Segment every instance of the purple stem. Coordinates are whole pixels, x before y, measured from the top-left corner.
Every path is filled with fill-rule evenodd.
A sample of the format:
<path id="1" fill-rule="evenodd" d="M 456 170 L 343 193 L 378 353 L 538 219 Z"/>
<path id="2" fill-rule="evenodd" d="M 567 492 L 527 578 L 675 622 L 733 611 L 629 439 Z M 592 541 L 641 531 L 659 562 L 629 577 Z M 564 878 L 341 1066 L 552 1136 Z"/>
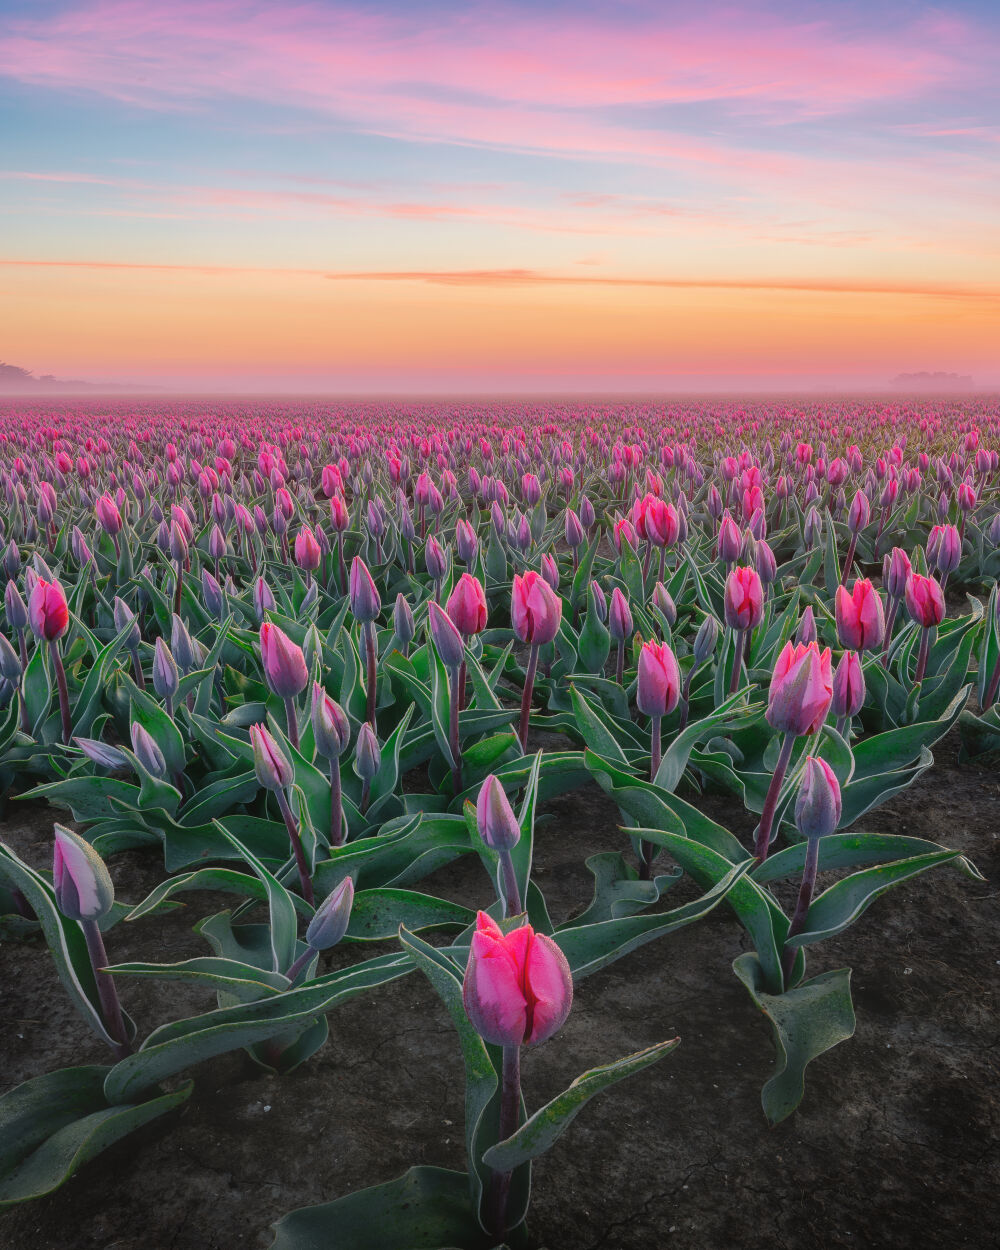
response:
<path id="1" fill-rule="evenodd" d="M 293 696 L 285 696 L 284 700 L 287 734 L 290 744 L 297 749 L 299 746 L 299 736 L 296 711 Z"/>
<path id="2" fill-rule="evenodd" d="M 796 958 L 796 949 L 787 947 L 787 940 L 802 931 L 815 888 L 818 864 L 819 838 L 810 838 L 807 844 L 806 855 L 800 889 L 795 910 L 786 938 L 786 944 L 782 956 L 783 977 L 787 989 Z"/>
<path id="3" fill-rule="evenodd" d="M 527 747 L 530 711 L 534 684 L 537 669 L 539 648 L 537 644 L 533 643 L 531 645 L 522 698 L 519 732 L 520 741 L 523 753 L 527 754 Z"/>
<path id="4" fill-rule="evenodd" d="M 275 792 L 276 798 L 287 828 L 300 879 L 302 895 L 310 905 L 316 906 L 312 883 L 309 874 L 308 867 L 297 824 L 283 789 L 279 787 Z"/>
<path id="5" fill-rule="evenodd" d="M 516 1044 L 503 1046 L 502 1083 L 498 1136 L 501 1143 L 517 1131 L 520 1115 L 520 1046 Z M 500 1242 L 504 1242 L 508 1231 L 507 1220 L 507 1209 L 512 1175 L 512 1171 L 501 1172 L 493 1170 L 487 1201 L 487 1221 L 492 1235 Z"/>
<path id="6" fill-rule="evenodd" d="M 103 970 L 109 963 L 98 922 L 94 920 L 81 920 L 80 924 L 86 941 L 98 992 L 103 1022 L 113 1040 L 112 1046 L 117 1059 L 123 1059 L 132 1053 L 132 1048 L 128 1041 L 116 987 L 112 976 Z"/>
<path id="7" fill-rule="evenodd" d="M 738 690 L 743 660 L 746 630 L 737 629 L 735 650 L 729 690 L 729 694 L 734 694 Z"/>
<path id="8" fill-rule="evenodd" d="M 662 759 L 661 734 L 661 717 L 654 715 L 651 719 L 651 757 L 650 780 L 654 780 Z M 654 843 L 640 840 L 640 880 L 651 880 L 653 862 L 656 852 L 656 847 Z"/>
<path id="9" fill-rule="evenodd" d="M 755 842 L 755 855 L 758 863 L 763 863 L 767 857 L 776 808 L 782 785 L 791 757 L 795 742 L 795 734 L 786 731 L 765 800 Z"/>
<path id="10" fill-rule="evenodd" d="M 366 651 L 366 663 L 367 701 L 366 718 L 374 733 L 376 729 L 375 717 L 376 713 L 376 645 L 375 628 L 373 622 L 366 622 L 364 628 L 364 635 Z"/>
<path id="11" fill-rule="evenodd" d="M 329 761 L 330 771 L 331 797 L 331 821 L 330 840 L 331 846 L 336 847 L 343 845 L 344 839 L 341 773 L 339 757 L 335 756 Z"/>
<path id="12" fill-rule="evenodd" d="M 499 857 L 506 895 L 505 918 L 510 918 L 521 913 L 523 909 L 521 897 L 512 858 L 510 851 L 505 849 L 499 852 Z"/>
<path id="13" fill-rule="evenodd" d="M 921 682 L 925 674 L 929 651 L 929 642 L 931 630 L 929 627 L 922 627 L 921 638 L 916 669 L 914 676 L 914 683 L 917 684 Z"/>
<path id="14" fill-rule="evenodd" d="M 67 681 L 63 665 L 56 640 L 51 640 L 49 645 L 58 688 L 62 726 L 63 744 L 69 745 L 72 735 L 72 728 Z"/>

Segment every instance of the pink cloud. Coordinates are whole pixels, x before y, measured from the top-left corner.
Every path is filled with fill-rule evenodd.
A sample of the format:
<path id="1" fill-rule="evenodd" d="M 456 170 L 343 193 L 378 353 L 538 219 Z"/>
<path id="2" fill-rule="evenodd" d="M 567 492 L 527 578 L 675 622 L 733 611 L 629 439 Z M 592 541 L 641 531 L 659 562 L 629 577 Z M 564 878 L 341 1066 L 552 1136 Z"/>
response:
<path id="1" fill-rule="evenodd" d="M 920 94 L 970 72 L 956 48 L 971 37 L 956 21 L 864 33 L 839 29 L 835 21 L 812 22 L 733 10 L 721 17 L 708 9 L 678 22 L 654 13 L 645 17 L 548 15 L 474 6 L 459 16 L 371 15 L 342 4 L 333 8 L 311 4 L 261 7 L 229 0 L 195 4 L 94 0 L 51 17 L 10 21 L 0 40 L 0 75 L 54 89 L 88 90 L 148 108 L 190 109 L 226 95 L 306 108 L 339 118 L 354 128 L 396 136 L 569 153 L 616 153 L 654 160 L 729 161 L 734 153 L 726 143 L 701 141 L 601 116 L 606 110 L 720 100 L 778 121 L 839 112 L 865 103 Z"/>

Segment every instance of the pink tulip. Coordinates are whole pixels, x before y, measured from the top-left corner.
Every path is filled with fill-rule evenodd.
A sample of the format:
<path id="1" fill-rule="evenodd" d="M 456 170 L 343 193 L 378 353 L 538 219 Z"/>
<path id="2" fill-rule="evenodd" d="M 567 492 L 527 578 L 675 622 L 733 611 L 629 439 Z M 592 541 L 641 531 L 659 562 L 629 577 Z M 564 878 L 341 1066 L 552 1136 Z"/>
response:
<path id="1" fill-rule="evenodd" d="M 524 925 L 505 935 L 491 916 L 479 911 L 463 985 L 463 1002 L 470 1022 L 483 1039 L 493 1044 L 506 1046 L 537 1045 L 549 1039 L 566 1022 L 572 1003 L 572 976 L 565 956 L 555 942 L 545 934 L 536 934 L 531 925 Z"/>
<path id="2" fill-rule="evenodd" d="M 821 652 L 817 642 L 797 645 L 788 641 L 777 659 L 771 680 L 766 718 L 773 728 L 799 737 L 817 732 L 826 719 L 832 700 L 831 652 L 827 647 Z"/>
<path id="3" fill-rule="evenodd" d="M 31 592 L 28 605 L 28 617 L 32 630 L 38 638 L 48 642 L 53 642 L 63 636 L 67 631 L 69 622 L 69 611 L 65 595 L 59 582 L 45 580 L 39 577 Z"/>
<path id="4" fill-rule="evenodd" d="M 556 637 L 561 624 L 562 604 L 560 599 L 538 572 L 530 570 L 523 575 L 514 574 L 511 610 L 514 633 L 520 641 L 538 645 L 549 643 Z"/>
<path id="5" fill-rule="evenodd" d="M 843 585 L 837 587 L 835 599 L 835 614 L 838 638 L 842 647 L 848 650 L 860 652 L 877 649 L 882 643 L 885 633 L 885 616 L 881 598 L 869 579 L 857 579 L 849 593 Z"/>
<path id="6" fill-rule="evenodd" d="M 320 565 L 322 554 L 320 547 L 311 528 L 305 526 L 296 536 L 294 544 L 294 552 L 296 563 L 302 570 L 315 571 Z"/>
<path id="7" fill-rule="evenodd" d="M 477 578 L 468 573 L 463 573 L 448 599 L 446 606 L 448 615 L 462 634 L 467 638 L 479 633 L 486 627 L 488 608 L 484 589 Z"/>
<path id="8" fill-rule="evenodd" d="M 302 650 L 277 626 L 270 622 L 266 622 L 260 626 L 260 643 L 265 679 L 273 693 L 284 699 L 292 698 L 305 689 L 308 681 L 308 672 Z"/>
<path id="9" fill-rule="evenodd" d="M 673 652 L 667 644 L 648 641 L 643 644 L 638 665 L 637 704 L 639 711 L 652 717 L 661 717 L 672 712 L 676 706 L 680 696 L 680 677 L 678 664 Z"/>
<path id="10" fill-rule="evenodd" d="M 925 629 L 939 625 L 945 616 L 945 604 L 942 588 L 935 578 L 912 572 L 905 586 L 905 601 L 911 618 Z"/>
<path id="11" fill-rule="evenodd" d="M 734 568 L 727 577 L 724 603 L 726 625 L 737 630 L 746 630 L 755 628 L 763 618 L 763 588 L 760 576 L 754 568 L 748 566 Z"/>

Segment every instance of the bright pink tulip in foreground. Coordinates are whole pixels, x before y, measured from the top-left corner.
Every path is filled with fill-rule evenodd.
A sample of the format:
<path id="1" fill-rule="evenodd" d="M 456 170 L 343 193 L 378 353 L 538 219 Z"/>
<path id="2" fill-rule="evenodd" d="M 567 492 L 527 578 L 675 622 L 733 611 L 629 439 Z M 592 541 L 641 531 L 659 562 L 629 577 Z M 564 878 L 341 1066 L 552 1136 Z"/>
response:
<path id="1" fill-rule="evenodd" d="M 513 580 L 511 614 L 514 631 L 520 641 L 540 645 L 551 642 L 558 633 L 561 621 L 562 605 L 560 598 L 549 586 L 539 573 L 529 569 L 523 576 L 516 573 Z"/>
<path id="2" fill-rule="evenodd" d="M 816 732 L 825 721 L 833 696 L 830 648 L 820 651 L 817 641 L 796 645 L 789 641 L 778 657 L 771 680 L 766 719 L 774 729 L 801 736 Z"/>

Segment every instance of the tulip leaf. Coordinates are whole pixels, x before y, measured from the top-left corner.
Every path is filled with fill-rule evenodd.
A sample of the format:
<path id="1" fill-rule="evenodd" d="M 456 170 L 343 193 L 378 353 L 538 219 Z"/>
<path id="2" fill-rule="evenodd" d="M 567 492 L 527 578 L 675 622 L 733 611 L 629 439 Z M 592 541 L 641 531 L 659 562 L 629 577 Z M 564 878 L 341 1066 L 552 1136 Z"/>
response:
<path id="1" fill-rule="evenodd" d="M 594 896 L 586 910 L 575 917 L 563 927 L 577 927 L 620 918 L 635 914 L 652 905 L 683 875 L 683 869 L 675 868 L 666 874 L 657 876 L 653 881 L 640 880 L 636 869 L 626 861 L 621 852 L 606 852 L 591 856 L 584 862 L 594 879 Z"/>
<path id="2" fill-rule="evenodd" d="M 411 931 L 446 926 L 464 927 L 475 920 L 475 912 L 459 904 L 414 891 L 399 889 L 379 888 L 356 891 L 345 940 L 368 941 L 384 940 L 397 934 L 401 924 Z"/>
<path id="3" fill-rule="evenodd" d="M 642 1050 L 612 1063 L 594 1068 L 575 1079 L 568 1089 L 537 1111 L 510 1137 L 498 1143 L 485 1152 L 484 1161 L 488 1166 L 501 1171 L 510 1170 L 545 1153 L 566 1130 L 586 1103 L 597 1093 L 653 1064 L 677 1047 L 681 1038 L 675 1038 Z"/>
<path id="4" fill-rule="evenodd" d="M 464 1250 L 491 1250 L 496 1240 L 483 1231 L 470 1206 L 470 1177 L 465 1173 L 426 1166 L 410 1168 L 403 1176 L 392 1181 L 351 1193 L 334 1201 L 292 1211 L 274 1225 L 275 1237 L 269 1250 L 441 1250 L 446 1247 L 460 1247 Z"/>
<path id="5" fill-rule="evenodd" d="M 898 835 L 875 833 L 835 833 L 819 839 L 818 871 L 822 872 L 841 868 L 898 861 L 921 854 L 941 852 L 946 849 L 930 841 Z M 805 840 L 770 855 L 752 871 L 752 878 L 759 884 L 800 876 L 803 871 L 807 847 Z M 984 879 L 972 863 L 960 854 L 953 862 L 956 867 L 975 880 Z"/>
<path id="6" fill-rule="evenodd" d="M 258 858 L 219 822 L 213 822 L 216 828 L 234 847 L 247 862 L 264 885 L 266 890 L 270 921 L 272 960 L 272 971 L 283 974 L 295 960 L 297 921 L 295 906 L 289 893 Z"/>
<path id="7" fill-rule="evenodd" d="M 763 704 L 752 704 L 742 707 L 736 712 L 737 707 L 745 698 L 744 692 L 738 692 L 721 702 L 713 713 L 691 724 L 676 736 L 663 756 L 653 782 L 659 788 L 671 792 L 675 790 L 685 770 L 692 750 L 697 743 L 728 722 L 732 724 L 754 720 L 759 714 Z"/>
<path id="8" fill-rule="evenodd" d="M 126 1135 L 183 1103 L 194 1089 L 192 1081 L 175 1091 L 138 1104 L 109 1106 L 102 1089 L 108 1069 L 104 1065 L 63 1069 L 31 1079 L 0 1098 L 0 1204 L 0 1208 L 37 1198 L 56 1190 L 83 1164 Z"/>
<path id="9" fill-rule="evenodd" d="M 786 1118 L 798 1107 L 804 1092 L 804 1071 L 810 1061 L 853 1035 L 856 1023 L 850 989 L 851 969 L 841 969 L 824 973 L 781 994 L 767 993 L 763 969 L 755 954 L 748 952 L 734 960 L 734 970 L 757 1006 L 771 1021 L 777 1053 L 775 1072 L 762 1089 L 762 1106 L 770 1123 L 775 1124 Z"/>

